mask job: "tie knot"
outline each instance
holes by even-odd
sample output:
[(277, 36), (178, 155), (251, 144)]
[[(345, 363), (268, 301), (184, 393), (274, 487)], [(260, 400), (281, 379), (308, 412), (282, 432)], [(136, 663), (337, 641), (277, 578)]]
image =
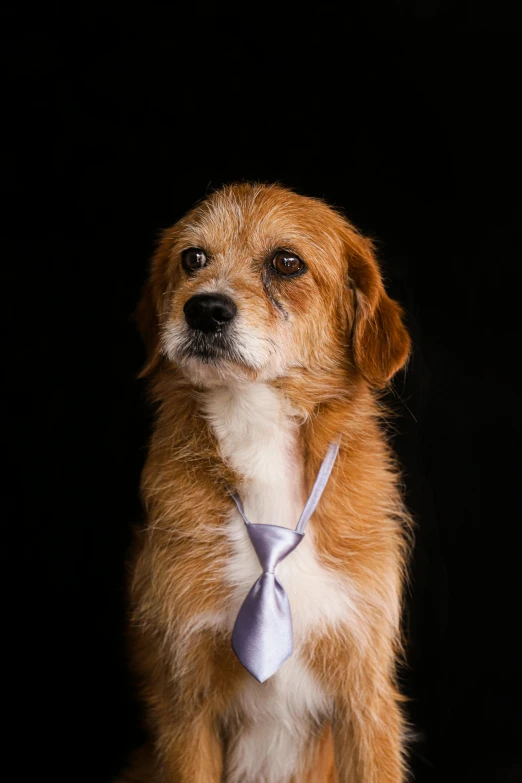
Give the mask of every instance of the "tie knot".
[(303, 538), (303, 534), (293, 530), (274, 525), (254, 524), (249, 523), (246, 527), (251, 541), (263, 571), (273, 573), (277, 565), (296, 548)]

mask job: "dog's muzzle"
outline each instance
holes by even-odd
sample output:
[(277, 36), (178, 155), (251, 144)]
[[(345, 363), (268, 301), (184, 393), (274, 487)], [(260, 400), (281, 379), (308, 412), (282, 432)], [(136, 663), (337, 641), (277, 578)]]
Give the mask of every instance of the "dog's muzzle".
[(237, 307), (231, 298), (223, 294), (197, 294), (190, 298), (184, 305), (184, 311), (186, 322), (189, 328), (182, 351), (185, 356), (190, 356), (208, 362), (238, 358), (237, 352), (234, 346), (235, 340), (230, 328), (237, 312)]
[(220, 332), (232, 321), (236, 314), (237, 310), (235, 303), (228, 296), (221, 294), (199, 294), (192, 297), (185, 303), (184, 308), (185, 317), (188, 324), (191, 329), (200, 331), (206, 334)]

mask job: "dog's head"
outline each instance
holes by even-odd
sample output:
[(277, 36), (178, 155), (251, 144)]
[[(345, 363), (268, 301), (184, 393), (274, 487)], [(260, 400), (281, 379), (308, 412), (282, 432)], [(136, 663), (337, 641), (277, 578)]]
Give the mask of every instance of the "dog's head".
[(273, 380), (302, 369), (327, 374), (335, 367), (360, 375), (373, 387), (382, 387), (407, 360), (410, 341), (401, 319), (401, 307), (387, 296), (370, 242), (359, 234), (347, 220), (320, 200), (304, 197), (276, 185), (237, 184), (214, 193), (164, 233), (152, 263), (151, 275), (138, 308), (138, 319), (150, 354), (142, 375), (149, 375), (164, 362), (174, 363), (195, 385), (208, 386), (252, 380)]

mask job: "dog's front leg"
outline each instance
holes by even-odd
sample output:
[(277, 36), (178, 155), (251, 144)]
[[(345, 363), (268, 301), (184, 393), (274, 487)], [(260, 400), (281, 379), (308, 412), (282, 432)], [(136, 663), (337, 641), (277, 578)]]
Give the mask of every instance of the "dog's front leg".
[(209, 710), (204, 710), (197, 715), (192, 716), (180, 714), (178, 720), (166, 719), (160, 720), (157, 728), (156, 757), (161, 773), (161, 783), (220, 783), (222, 778), (223, 758), (223, 750), (214, 719)]
[(394, 689), (390, 686), (389, 693), (376, 695), (363, 706), (359, 703), (356, 707), (348, 702), (338, 705), (333, 725), (336, 764), (339, 783), (402, 783), (406, 778), (403, 754), (403, 719), (395, 697)]

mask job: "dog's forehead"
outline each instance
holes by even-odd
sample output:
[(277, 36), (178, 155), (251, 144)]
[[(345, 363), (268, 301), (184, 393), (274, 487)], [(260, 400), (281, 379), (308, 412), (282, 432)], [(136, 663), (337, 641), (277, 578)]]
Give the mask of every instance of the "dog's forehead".
[(187, 244), (201, 245), (218, 254), (229, 252), (237, 248), (243, 253), (247, 250), (254, 255), (265, 250), (277, 247), (291, 248), (297, 251), (319, 246), (331, 250), (332, 243), (337, 245), (338, 239), (335, 223), (340, 219), (326, 205), (309, 198), (300, 196), (289, 191), (258, 188), (231, 190), (216, 193), (201, 204), (187, 216), (183, 226), (183, 238)]

